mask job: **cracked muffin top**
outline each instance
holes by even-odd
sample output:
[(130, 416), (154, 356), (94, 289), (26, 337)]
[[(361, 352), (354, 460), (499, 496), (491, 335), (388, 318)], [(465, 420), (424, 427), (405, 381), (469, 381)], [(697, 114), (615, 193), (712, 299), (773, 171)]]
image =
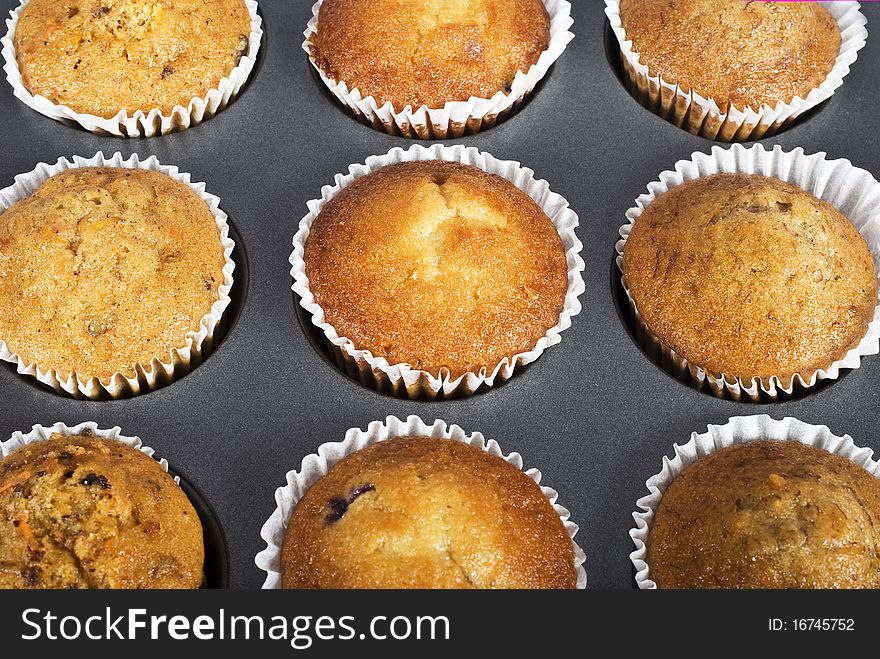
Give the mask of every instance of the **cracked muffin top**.
[(63, 437), (55, 433), (49, 440), (36, 442), (17, 449), (0, 462), (0, 588), (198, 588), (202, 581), (204, 553), (201, 522), (187, 497), (160, 464), (142, 452), (117, 441), (97, 438), (90, 434)]
[(648, 576), (661, 588), (880, 588), (880, 480), (846, 458), (794, 441), (750, 441), (717, 451), (686, 468), (666, 489), (652, 522), (647, 545)]
[(424, 437), (400, 437), (376, 443), (352, 454), (337, 463), (305, 493), (292, 512), (285, 533), (281, 556), (283, 588), (575, 588), (576, 580), (572, 542), (558, 514), (535, 482), (508, 462), (462, 442)]
[(635, 222), (623, 253), (624, 279), (646, 326), (662, 343), (718, 378), (723, 374), (747, 380), (777, 376), (785, 382), (796, 373), (805, 377), (841, 358), (866, 335), (877, 301), (877, 277), (874, 262), (865, 240), (849, 220), (828, 203), (778, 179), (754, 175), (718, 174), (681, 184), (652, 202)]
[(329, 201), (314, 221), (304, 248), (305, 269), (312, 294), (339, 335), (350, 339), (356, 348), (437, 375), (446, 368), (453, 377), (485, 368), (490, 371), (503, 359), (532, 349), (547, 330), (558, 323), (567, 288), (567, 264), (562, 242), (551, 220), (531, 198), (504, 178), (458, 163), (429, 161), (391, 165), (358, 179)]
[(796, 96), (804, 98), (828, 77), (840, 52), (841, 36), (838, 24), (829, 12), (817, 2), (744, 2), (740, 0), (620, 0), (620, 13), (622, 26), (641, 62), (648, 67), (650, 74), (716, 101), (723, 113), (732, 105), (741, 109), (749, 106), (756, 110), (764, 103), (774, 108), (779, 101), (789, 102)]
[(92, 377), (107, 378), (117, 372), (133, 377), (137, 363), (148, 367), (153, 357), (167, 360), (171, 349), (185, 346), (187, 332), (199, 330), (200, 322), (219, 297), (219, 287), (223, 282), (224, 252), (215, 218), (206, 203), (191, 188), (159, 172), (118, 168), (73, 168), (47, 179), (31, 197), (20, 200), (0, 215), (0, 339), (27, 364), (37, 363), (43, 370), (56, 369), (64, 380), (71, 371), (86, 380)]
[(56, 103), (68, 106), (77, 112), (111, 119), (124, 108), (130, 115), (139, 110), (147, 112), (157, 107), (167, 115), (177, 104), (186, 108), (194, 97), (202, 98), (232, 71), (249, 48), (250, 16), (243, 0), (55, 0), (29, 0), (22, 12), (14, 37), (16, 54), (25, 87), (34, 95), (41, 95)]
[(414, 0), (404, 3), (399, 0), (324, 0), (318, 16), (317, 32), (312, 39), (311, 52), (321, 70), (332, 79), (358, 89), (363, 97), (373, 96), (380, 107), (389, 101), (400, 112), (405, 106), (439, 108), (452, 101), (467, 101), (470, 97), (491, 98), (498, 92), (507, 93), (518, 71), (527, 72), (550, 44), (550, 19), (542, 0)]

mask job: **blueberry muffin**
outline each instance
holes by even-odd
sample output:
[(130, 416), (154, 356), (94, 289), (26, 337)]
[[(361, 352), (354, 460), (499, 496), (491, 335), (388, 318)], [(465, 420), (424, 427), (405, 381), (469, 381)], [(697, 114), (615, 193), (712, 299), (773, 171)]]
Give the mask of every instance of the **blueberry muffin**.
[(13, 39), (24, 86), (34, 95), (40, 95), (80, 113), (111, 119), (123, 109), (130, 115), (139, 110), (146, 113), (155, 108), (168, 115), (175, 106), (187, 107), (194, 97), (204, 98), (210, 90), (217, 88), (221, 79), (229, 75), (249, 49), (250, 14), (243, 0), (29, 0), (22, 12)]
[(512, 465), (477, 448), (456, 441), (423, 437), (399, 437), (373, 444), (344, 458), (306, 492), (291, 514), (284, 537), (282, 553), (282, 583), (284, 588), (515, 588), (543, 589), (572, 588), (576, 586), (573, 544), (559, 516), (536, 483)]
[(739, 444), (715, 452), (686, 468), (666, 489), (650, 527), (647, 549), (648, 576), (661, 588), (825, 588), (880, 588), (880, 481), (858, 465), (842, 457), (795, 441), (756, 441)]
[(193, 589), (201, 586), (204, 555), (202, 530), (198, 515), (181, 489), (156, 461), (145, 454), (118, 441), (87, 436), (55, 436), (46, 441), (35, 442), (11, 452), (0, 464), (0, 588), (104, 588), (108, 589), (159, 588)]

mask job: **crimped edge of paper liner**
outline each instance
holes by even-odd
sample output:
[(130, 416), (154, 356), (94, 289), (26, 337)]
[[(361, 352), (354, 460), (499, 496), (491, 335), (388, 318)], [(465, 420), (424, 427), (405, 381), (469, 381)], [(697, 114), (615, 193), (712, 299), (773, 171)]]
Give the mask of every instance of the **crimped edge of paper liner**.
[(106, 378), (91, 377), (83, 380), (74, 372), (63, 374), (51, 367), (44, 367), (34, 362), (27, 363), (0, 338), (0, 359), (16, 364), (18, 373), (31, 376), (58, 392), (64, 392), (76, 398), (100, 399), (105, 397), (118, 398), (154, 390), (171, 382), (188, 373), (212, 352), (215, 336), (229, 302), (235, 264), (231, 256), (236, 244), (229, 236), (228, 216), (220, 208), (220, 198), (205, 191), (205, 183), (192, 183), (190, 174), (180, 172), (176, 166), (162, 165), (154, 155), (142, 161), (136, 153), (125, 159), (119, 151), (109, 158), (100, 152), (90, 159), (74, 156), (72, 160), (62, 157), (54, 164), (40, 163), (30, 172), (16, 176), (13, 185), (0, 190), (0, 215), (16, 202), (31, 195), (50, 177), (66, 170), (85, 167), (111, 167), (148, 170), (160, 172), (186, 185), (206, 203), (215, 220), (224, 254), (223, 282), (218, 289), (219, 297), (200, 321), (198, 331), (192, 330), (185, 335), (183, 346), (171, 348), (165, 358), (154, 357), (149, 364), (137, 364), (132, 367), (133, 374), (117, 372)]
[(637, 197), (636, 205), (626, 212), (628, 222), (619, 229), (621, 239), (616, 244), (616, 262), (621, 275), (621, 283), (626, 293), (637, 339), (653, 360), (677, 378), (687, 380), (697, 389), (708, 389), (714, 396), (757, 402), (772, 401), (805, 391), (820, 382), (839, 378), (843, 369), (858, 369), (862, 357), (880, 353), (880, 305), (875, 307), (873, 318), (863, 339), (841, 358), (805, 377), (800, 374), (782, 377), (746, 380), (723, 374), (715, 376), (662, 343), (647, 327), (627, 286), (623, 272), (623, 253), (632, 228), (645, 209), (655, 200), (682, 183), (718, 173), (760, 174), (786, 181), (831, 204), (852, 222), (866, 241), (880, 273), (880, 185), (870, 172), (854, 166), (846, 159), (828, 160), (824, 152), (808, 155), (799, 147), (787, 153), (778, 145), (769, 150), (759, 143), (748, 147), (738, 144), (725, 148), (714, 146), (709, 154), (697, 152), (690, 159), (677, 162), (673, 169), (662, 172), (657, 180), (648, 185), (648, 193)]
[(693, 432), (688, 442), (683, 445), (673, 444), (673, 459), (664, 456), (661, 471), (650, 478), (646, 483), (649, 494), (639, 499), (636, 505), (640, 510), (633, 513), (635, 526), (628, 532), (636, 548), (629, 556), (636, 570), (636, 583), (639, 589), (657, 589), (656, 583), (649, 578), (649, 567), (646, 561), (650, 526), (663, 494), (672, 481), (688, 467), (707, 455), (731, 445), (760, 440), (785, 441), (796, 441), (819, 448), (848, 459), (875, 476), (880, 478), (880, 464), (874, 460), (872, 449), (857, 447), (849, 435), (838, 436), (833, 434), (827, 426), (808, 424), (792, 417), (776, 420), (767, 415), (733, 417), (724, 425), (708, 425), (708, 431), (700, 434)]
[(523, 472), (539, 486), (562, 521), (571, 539), (578, 589), (586, 589), (587, 575), (583, 565), (587, 557), (574, 538), (580, 529), (570, 518), (570, 511), (557, 503), (558, 492), (541, 484), (542, 473), (536, 468), (524, 469), (522, 456), (515, 452), (505, 455), (495, 440), (487, 440), (480, 432), (468, 433), (460, 426), (437, 419), (430, 426), (417, 416), (409, 415), (405, 421), (393, 416), (386, 417), (385, 421), (372, 421), (365, 430), (355, 427), (348, 430), (343, 441), (323, 443), (316, 452), (304, 457), (299, 470), (289, 470), (286, 475), (286, 485), (278, 488), (275, 493), (276, 509), (261, 528), (261, 537), (268, 545), (254, 557), (257, 567), (268, 573), (262, 589), (281, 589), (281, 553), (287, 522), (293, 509), (309, 488), (343, 458), (376, 443), (400, 436), (419, 436), (459, 441), (501, 458)]
[(566, 0), (542, 0), (551, 18), (549, 46), (527, 72), (519, 71), (511, 85), (511, 92), (500, 91), (490, 99), (472, 97), (467, 101), (448, 102), (441, 108), (428, 108), (427, 104), (414, 109), (410, 104), (397, 112), (390, 100), (380, 107), (373, 96), (364, 97), (357, 88), (349, 89), (345, 82), (333, 80), (321, 70), (311, 51), (311, 39), (318, 29), (318, 16), (323, 0), (318, 0), (312, 7), (312, 16), (304, 33), (305, 39), (302, 46), (322, 81), (339, 102), (361, 120), (378, 130), (412, 139), (453, 139), (485, 130), (501, 122), (517, 110), (562, 54), (575, 35), (569, 30), (573, 24), (571, 3)]
[(643, 106), (677, 126), (702, 137), (725, 142), (758, 140), (773, 135), (789, 125), (799, 116), (830, 98), (840, 86), (867, 40), (867, 22), (858, 2), (821, 2), (837, 22), (841, 33), (841, 49), (833, 67), (824, 81), (804, 98), (796, 97), (789, 102), (779, 102), (773, 107), (763, 103), (757, 110), (750, 107), (740, 108), (732, 106), (725, 114), (715, 100), (706, 98), (693, 90), (685, 90), (678, 85), (651, 74), (646, 65), (641, 64), (639, 54), (633, 50), (633, 42), (627, 39), (620, 15), (620, 0), (605, 0), (607, 16), (620, 48), (623, 73), (630, 92)]
[(139, 110), (130, 116), (126, 110), (122, 110), (113, 117), (108, 118), (77, 112), (67, 106), (56, 103), (41, 95), (34, 95), (25, 87), (17, 60), (14, 42), (14, 34), (22, 11), (29, 0), (21, 0), (21, 4), (10, 12), (10, 17), (6, 21), (7, 33), (0, 41), (4, 63), (3, 69), (16, 97), (30, 107), (43, 115), (62, 122), (72, 122), (93, 133), (123, 137), (152, 137), (180, 131), (199, 124), (220, 112), (236, 97), (249, 78), (254, 68), (263, 35), (262, 20), (258, 12), (258, 4), (253, 0), (244, 0), (250, 16), (251, 26), (248, 51), (228, 75), (223, 77), (216, 88), (209, 90), (204, 97), (194, 97), (186, 107), (177, 105), (166, 115), (157, 107), (147, 112)]
[[(373, 389), (400, 397), (418, 399), (444, 399), (456, 396), (467, 396), (509, 379), (517, 368), (535, 361), (545, 350), (561, 341), (561, 333), (570, 327), (572, 318), (582, 311), (579, 297), (585, 290), (583, 275), (585, 265), (580, 253), (583, 247), (575, 232), (580, 220), (564, 198), (551, 191), (547, 182), (536, 178), (534, 172), (515, 161), (499, 160), (472, 147), (435, 145), (428, 148), (414, 144), (406, 151), (398, 147), (381, 156), (372, 156), (363, 164), (352, 164), (347, 175), (337, 173), (334, 186), (323, 186), (321, 198), (308, 201), (309, 213), (300, 221), (298, 230), (293, 239), (294, 250), (290, 258), (293, 291), (300, 297), (300, 304), (311, 316), (311, 321), (323, 334), (339, 368), (352, 378)], [(304, 251), (312, 223), (327, 203), (355, 180), (394, 163), (432, 160), (451, 161), (474, 166), (509, 180), (538, 204), (557, 229), (566, 255), (568, 285), (559, 321), (540, 338), (532, 350), (503, 359), (490, 371), (484, 367), (478, 373), (470, 372), (453, 379), (444, 368), (439, 376), (426, 371), (414, 369), (405, 363), (391, 364), (383, 357), (376, 357), (370, 351), (358, 349), (350, 339), (338, 335), (335, 328), (325, 321), (324, 311), (315, 301), (305, 272)]]

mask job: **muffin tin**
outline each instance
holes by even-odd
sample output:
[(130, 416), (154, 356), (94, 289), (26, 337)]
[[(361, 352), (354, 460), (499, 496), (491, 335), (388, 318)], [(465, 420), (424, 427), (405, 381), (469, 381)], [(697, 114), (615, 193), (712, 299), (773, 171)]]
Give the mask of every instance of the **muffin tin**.
[[(575, 39), (521, 112), (491, 130), (445, 144), (467, 144), (500, 158), (520, 161), (567, 199), (578, 214), (585, 263), (583, 309), (559, 343), (503, 385), (465, 400), (414, 402), (385, 396), (355, 383), (333, 365), (290, 290), (291, 240), (310, 200), (350, 165), (412, 142), (375, 131), (345, 113), (316, 76), (300, 46), (311, 11), (310, 1), (264, 0), (259, 4), (265, 32), (255, 74), (234, 103), (206, 123), (166, 137), (130, 140), (102, 137), (46, 119), (17, 100), (4, 82), (0, 94), (0, 186), (10, 185), (14, 176), (62, 156), (93, 156), (96, 152), (153, 155), (204, 182), (228, 214), (236, 243), (236, 279), (225, 338), (212, 355), (189, 375), (154, 392), (119, 401), (79, 401), (56, 394), (4, 364), (0, 370), (0, 434), (5, 438), (36, 423), (95, 421), (102, 427), (117, 425), (156, 449), (208, 503), (193, 500), (204, 520), (215, 515), (220, 528), (206, 524), (209, 581), (234, 588), (259, 588), (265, 576), (253, 561), (265, 544), (259, 530), (275, 508), (274, 492), (286, 474), (323, 443), (343, 440), (346, 430), (391, 416), (417, 415), (429, 423), (438, 418), (494, 439), (542, 472), (581, 529), (576, 539), (587, 555), (585, 566), (591, 588), (633, 588), (630, 529), (636, 500), (646, 493), (645, 480), (659, 469), (672, 444), (736, 415), (767, 414), (778, 419), (790, 416), (851, 436), (858, 445), (878, 449), (880, 357), (867, 357), (860, 368), (791, 401), (762, 405), (717, 399), (672, 378), (644, 355), (631, 336), (613, 248), (627, 210), (657, 175), (697, 151), (708, 152), (714, 143), (678, 129), (637, 104), (620, 82), (616, 44), (605, 19), (602, 0), (574, 2)], [(876, 108), (880, 102), (875, 66), (880, 60), (880, 42), (871, 36), (844, 84), (828, 102), (764, 144), (826, 152), (880, 175), (880, 154), (874, 141)], [(864, 5), (870, 35), (880, 9)], [(0, 0), (4, 16), (17, 5), (17, 0)]]

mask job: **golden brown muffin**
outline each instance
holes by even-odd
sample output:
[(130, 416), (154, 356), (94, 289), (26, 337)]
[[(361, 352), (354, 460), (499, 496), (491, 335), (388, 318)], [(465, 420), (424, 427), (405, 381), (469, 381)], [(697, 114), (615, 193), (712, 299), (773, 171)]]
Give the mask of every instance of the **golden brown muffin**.
[(282, 558), (283, 588), (573, 588), (577, 585), (572, 542), (558, 514), (535, 482), (507, 461), (461, 442), (423, 437), (400, 437), (374, 444), (343, 459), (307, 491), (292, 513), (284, 536)]
[(552, 222), (532, 199), (506, 180), (470, 166), (438, 161), (394, 164), (355, 181), (332, 199), (315, 219), (305, 246), (304, 261), (311, 291), (339, 335), (349, 338), (357, 348), (437, 375), (446, 368), (455, 376), (494, 367), (504, 358), (532, 349), (549, 328), (557, 325), (567, 291), (567, 264), (562, 242)]
[(728, 447), (703, 458), (683, 471), (666, 489), (651, 525), (647, 547), (648, 576), (661, 588), (880, 588), (880, 481), (858, 465), (842, 457), (795, 441), (754, 441)]
[(124, 108), (130, 115), (139, 110), (147, 112), (157, 107), (166, 115), (177, 105), (186, 107), (194, 97), (202, 98), (232, 71), (249, 48), (250, 15), (242, 0), (47, 0), (28, 0), (13, 37), (24, 86), (34, 95), (41, 95), (56, 103), (65, 105), (77, 112), (111, 118)]
[(43, 369), (54, 368), (64, 376), (73, 371), (83, 379), (108, 377), (117, 371), (133, 377), (136, 364), (148, 365), (153, 357), (167, 360), (171, 347), (183, 347), (187, 332), (199, 330), (200, 321), (219, 297), (225, 261), (216, 220), (205, 202), (191, 188), (159, 172), (118, 168), (75, 168), (48, 178), (32, 196), (21, 200), (0, 215), (0, 338), (28, 364), (35, 362)]
[(622, 26), (642, 64), (647, 66), (651, 75), (660, 76), (667, 82), (680, 85), (684, 91), (693, 90), (717, 103), (722, 112), (727, 112), (730, 104), (741, 109), (749, 106), (756, 110), (762, 103), (774, 106), (780, 101), (789, 102), (796, 96), (804, 98), (824, 81), (832, 69), (841, 48), (841, 35), (838, 25), (829, 12), (818, 3), (746, 2), (739, 0), (620, 0), (620, 13)]
[(47, 441), (34, 442), (13, 452), (0, 463), (0, 588), (197, 588), (201, 585), (204, 554), (202, 528), (197, 513), (181, 489), (153, 458), (120, 442), (86, 435), (65, 437), (55, 434)]
[(786, 182), (761, 176), (720, 174), (681, 184), (651, 203), (636, 222), (626, 244), (623, 259), (624, 279), (646, 326), (662, 343), (718, 378), (723, 374), (744, 379), (808, 375), (842, 357), (865, 336), (877, 302), (877, 275), (868, 245), (851, 222), (831, 205)]
[(317, 30), (312, 43), (312, 54), (321, 70), (333, 80), (345, 82), (349, 89), (357, 88), (364, 97), (373, 96), (380, 106), (389, 100), (398, 112), (406, 106), (441, 108), (449, 101), (467, 101), (470, 97), (491, 98), (498, 92), (508, 93), (518, 71), (527, 72), (550, 43), (550, 18), (541, 0), (324, 0), (319, 12)]

